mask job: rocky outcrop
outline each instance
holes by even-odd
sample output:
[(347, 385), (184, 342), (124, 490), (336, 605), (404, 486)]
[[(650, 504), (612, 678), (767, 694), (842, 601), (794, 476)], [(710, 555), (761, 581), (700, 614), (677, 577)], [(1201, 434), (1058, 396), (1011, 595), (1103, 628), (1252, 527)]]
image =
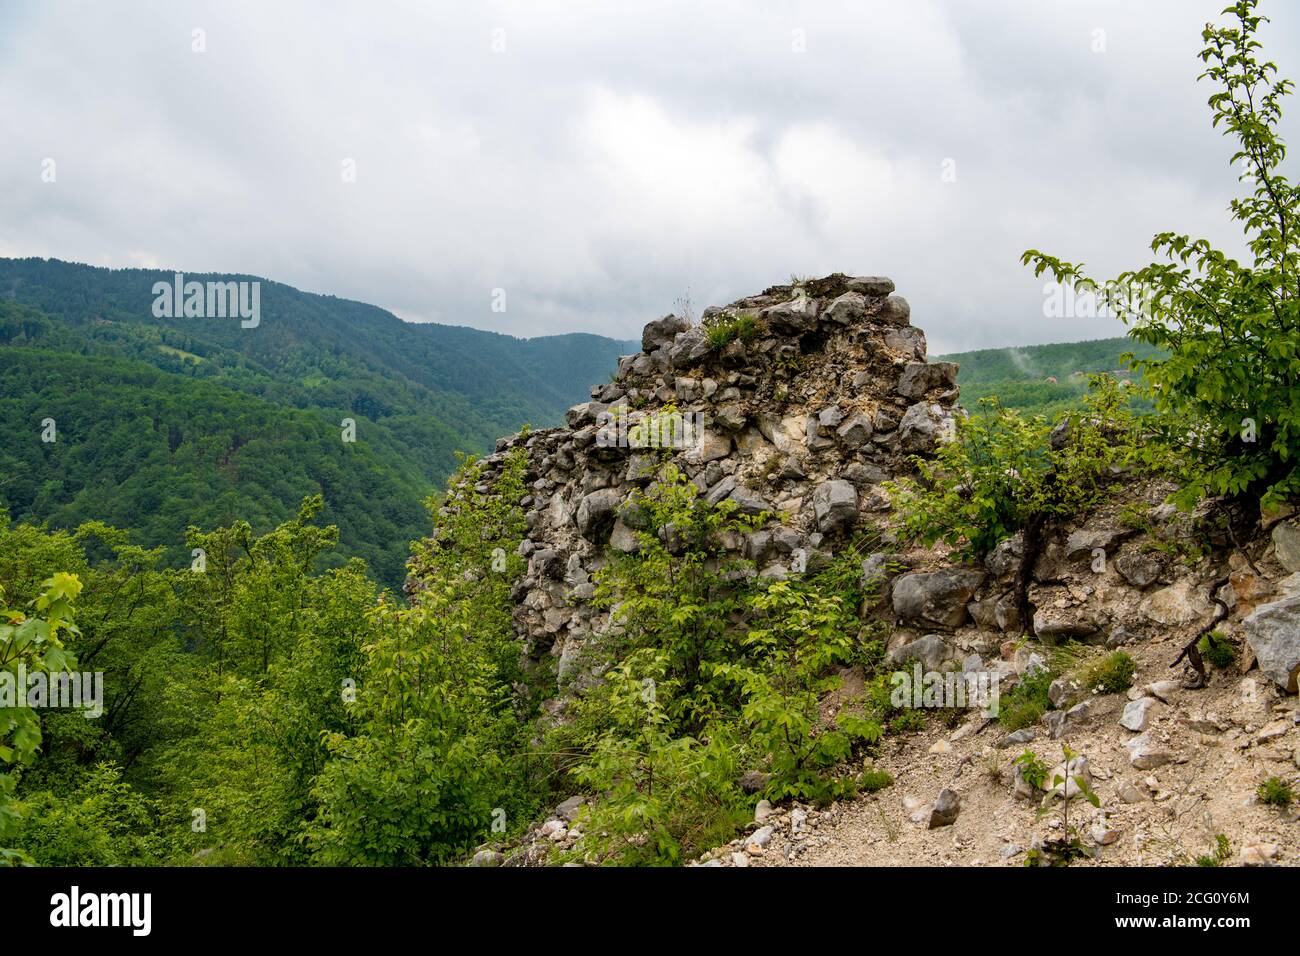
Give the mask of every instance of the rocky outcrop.
[[(1300, 574), (1278, 594), (1276, 581), (1297, 559), (1295, 524), (1281, 522), (1272, 529), (1269, 571), (1226, 562), (1225, 550), (1198, 559), (1197, 514), (1183, 515), (1164, 502), (1172, 487), (1153, 481), (1116, 481), (1114, 500), (1070, 523), (1050, 525), (1033, 554), (1027, 584), (1029, 620), (1022, 620), (1016, 585), (1026, 548), (1020, 534), (1003, 541), (979, 567), (959, 566), (942, 551), (903, 548), (894, 534), (885, 482), (913, 471), (908, 456), (929, 453), (952, 434), (957, 408), (956, 365), (926, 362), (925, 334), (910, 324), (910, 309), (888, 279), (839, 275), (774, 287), (726, 306), (707, 308), (698, 326), (671, 314), (646, 325), (639, 353), (622, 357), (612, 381), (592, 387), (590, 400), (568, 410), (565, 426), (504, 438), (484, 461), (479, 490), (491, 490), (509, 453), (527, 449), (526, 536), (519, 549), (528, 569), (513, 589), (515, 626), (532, 660), (554, 657), (561, 690), (580, 689), (598, 675), (598, 648), (617, 627), (607, 610), (594, 608), (595, 575), (615, 554), (637, 551), (647, 528), (637, 498), (670, 462), (709, 503), (731, 502), (740, 513), (760, 518), (758, 528), (718, 542), (727, 553), (751, 562), (746, 573), (775, 580), (816, 570), (845, 548), (859, 531), (874, 530), (887, 550), (863, 555), (863, 582), (881, 596), (875, 611), (892, 625), (885, 649), (891, 661), (996, 668), (1022, 674), (1034, 655), (1006, 648), (1028, 630), (1047, 644), (1066, 640), (1127, 647), (1161, 635), (1189, 639), (1211, 622), (1249, 647), (1266, 675), (1294, 693), (1299, 666)], [(1126, 717), (1126, 729), (1142, 733), (1146, 704)], [(658, 530), (667, 548), (677, 547), (672, 527)], [(457, 490), (452, 487), (444, 507), (456, 508)], [(419, 588), (419, 568), (414, 568), (410, 587)]]
[[(644, 327), (641, 352), (621, 358), (614, 380), (591, 388), (591, 400), (569, 409), (565, 426), (507, 438), (484, 461), (483, 485), (491, 487), (507, 454), (522, 444), (528, 451), (527, 537), (519, 550), (529, 561), (527, 575), (516, 584), (516, 628), (533, 657), (550, 653), (561, 661), (561, 682), (583, 682), (582, 650), (610, 628), (608, 616), (592, 609), (590, 575), (604, 565), (609, 550), (630, 551), (637, 548), (637, 496), (665, 461), (677, 466), (709, 503), (732, 501), (743, 514), (767, 516), (760, 530), (724, 543), (730, 551), (753, 561), (755, 573), (774, 578), (816, 567), (872, 515), (888, 508), (880, 483), (909, 470), (906, 455), (928, 451), (951, 430), (957, 366), (925, 363), (925, 334), (910, 326), (910, 309), (887, 278), (834, 275), (796, 285), (776, 286), (723, 307), (709, 307), (695, 327), (679, 316), (663, 316)], [(754, 330), (724, 341), (726, 326)], [(963, 577), (965, 593), (979, 583)], [(445, 507), (455, 507), (454, 489)]]
[(1261, 671), (1282, 688), (1293, 693), (1297, 691), (1297, 680), (1300, 675), (1300, 573), (1295, 573), (1278, 582), (1279, 597), (1275, 600), (1258, 606), (1241, 622), (1246, 641), (1257, 658)]
[(932, 572), (913, 572), (899, 577), (894, 583), (892, 593), (893, 608), (896, 615), (905, 621), (951, 627), (958, 627), (967, 619), (967, 604), (987, 576), (983, 571), (964, 569), (946, 569)]

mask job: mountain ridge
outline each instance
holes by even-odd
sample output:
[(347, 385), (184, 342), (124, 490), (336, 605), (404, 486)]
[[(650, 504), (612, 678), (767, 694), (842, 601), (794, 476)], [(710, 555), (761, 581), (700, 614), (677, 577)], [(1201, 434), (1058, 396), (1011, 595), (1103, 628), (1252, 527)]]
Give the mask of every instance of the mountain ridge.
[[(0, 259), (0, 421), (15, 440), (0, 453), (0, 502), (15, 519), (49, 520), (60, 527), (109, 518), (141, 530), (142, 544), (167, 546), (172, 559), (182, 561), (184, 528), (226, 523), (242, 515), (267, 528), (291, 516), (305, 495), (327, 492), (326, 516), (340, 525), (344, 554), (364, 556), (384, 582), (395, 585), (403, 578), (407, 543), (428, 529), (422, 502), (458, 465), (457, 453), (486, 453), (501, 433), (556, 423), (592, 382), (612, 372), (619, 356), (639, 344), (580, 333), (526, 339), (466, 327), (408, 323), (380, 307), (241, 275), (184, 272), (185, 279), (260, 282), (261, 316), (256, 328), (241, 328), (238, 318), (176, 318), (153, 315), (153, 283), (172, 281), (176, 273), (143, 269), (116, 270), (46, 259)], [(72, 443), (94, 432), (105, 449), (95, 462), (79, 457)], [(344, 419), (356, 422), (355, 456), (339, 457)], [(56, 441), (40, 441), (40, 421), (56, 421)], [(173, 508), (161, 519), (154, 499)], [(283, 455), (283, 441), (297, 450)]]

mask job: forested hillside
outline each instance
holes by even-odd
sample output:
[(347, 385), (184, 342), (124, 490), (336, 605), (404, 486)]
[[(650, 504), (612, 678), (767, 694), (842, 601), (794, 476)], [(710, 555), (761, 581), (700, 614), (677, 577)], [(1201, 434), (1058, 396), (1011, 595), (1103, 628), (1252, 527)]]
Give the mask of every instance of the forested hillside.
[(979, 350), (940, 356), (940, 360), (958, 363), (960, 367), (958, 378), (963, 404), (972, 411), (978, 411), (980, 399), (995, 395), (1003, 407), (1013, 408), (1026, 413), (1052, 415), (1079, 405), (1088, 385), (1088, 375), (1130, 368), (1122, 358), (1127, 352), (1140, 359), (1155, 354), (1157, 349), (1125, 337), (1100, 340)]
[[(1250, 167), (1229, 213), (1253, 252), (1247, 263), (1176, 231), (1155, 236), (1155, 260), (1100, 282), (1066, 259), (1028, 248), (1021, 261), (1076, 292), (1103, 289), (1130, 339), (965, 355), (966, 401), (1041, 376), (1084, 386), (1076, 372), (1119, 371), (1118, 351), (1133, 350), (1139, 375), (1097, 376), (1070, 412), (1037, 414), (1073, 394), (967, 417), (957, 406), (958, 366), (929, 358), (908, 302), (880, 275), (801, 277), (707, 311), (701, 324), (673, 314), (651, 321), (612, 376), (606, 351), (627, 344), (584, 337), (526, 343), (467, 330), (404, 326), (378, 309), (266, 284), (260, 326), (151, 317), (148, 272), (115, 273), (30, 260), (0, 269), (0, 494), (19, 520), (0, 520), (0, 865), (640, 865), (769, 866), (837, 858), (833, 834), (885, 862), (914, 865), (1294, 864), (1300, 783), (1300, 188), (1283, 175), (1278, 102), (1291, 88), (1259, 54), (1255, 0), (1238, 0), (1221, 27), (1207, 26), (1197, 69), (1212, 86), (1210, 114)], [(414, 505), (461, 443), (486, 445), (503, 417), (545, 419), (604, 379), (558, 428), (521, 430), (459, 464), (423, 518)], [(390, 592), (411, 536), (408, 589)], [(1116, 303), (1111, 291), (1136, 286), (1152, 295)], [(355, 418), (357, 442), (340, 438), (341, 419)], [(835, 829), (842, 810), (861, 827)]]
[[(11, 439), (0, 451), (0, 503), (17, 519), (50, 520), (57, 528), (100, 519), (131, 527), (142, 544), (167, 546), (172, 559), (181, 560), (186, 526), (215, 527), (243, 517), (263, 531), (290, 517), (305, 495), (323, 493), (326, 517), (340, 526), (341, 556), (361, 555), (389, 585), (400, 582), (409, 541), (425, 530), (428, 518), (420, 502), (454, 470), (457, 452), (480, 452), (521, 424), (550, 425), (637, 344), (582, 334), (523, 340), (468, 328), (406, 323), (376, 307), (261, 281), (261, 317), (256, 328), (243, 328), (237, 318), (157, 318), (152, 311), (154, 282), (171, 282), (173, 273), (102, 269), (50, 260), (0, 260), (0, 422)], [(355, 420), (355, 442), (343, 441), (343, 418)], [(198, 280), (253, 277), (186, 276)]]

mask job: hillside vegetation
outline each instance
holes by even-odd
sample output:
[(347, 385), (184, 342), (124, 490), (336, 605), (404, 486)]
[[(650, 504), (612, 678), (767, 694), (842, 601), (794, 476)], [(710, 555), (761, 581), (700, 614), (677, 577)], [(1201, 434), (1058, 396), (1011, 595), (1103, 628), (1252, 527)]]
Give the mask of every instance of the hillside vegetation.
[(1127, 377), (1137, 380), (1141, 375), (1123, 359), (1127, 353), (1139, 359), (1154, 356), (1159, 351), (1151, 346), (1122, 337), (1089, 341), (980, 350), (937, 356), (939, 360), (960, 364), (958, 379), (963, 403), (972, 412), (979, 411), (981, 398), (996, 397), (1002, 406), (1028, 414), (1055, 415), (1079, 406), (1093, 374), (1125, 371)]
[[(1099, 288), (1147, 352), (1132, 386), (1099, 378), (1082, 407), (1050, 418), (993, 406), (981, 417), (956, 414), (955, 365), (926, 361), (924, 338), (889, 278), (840, 274), (798, 280), (707, 312), (703, 326), (669, 315), (646, 326), (643, 347), (556, 429), (522, 430), (485, 458), (460, 462), (410, 554), (411, 592), (395, 595), (353, 554), (411, 517), (389, 506), (449, 465), (453, 441), (489, 438), (503, 417), (544, 413), (564, 389), (528, 365), (529, 346), (464, 330), (404, 327), (375, 309), (268, 285), (259, 335), (226, 325), (151, 320), (142, 276), (30, 261), (4, 264), (4, 493), (20, 520), (0, 522), (0, 689), (26, 675), (103, 674), (101, 713), (0, 699), (0, 862), (18, 865), (204, 865), (679, 864), (724, 847), (732, 866), (775, 852), (786, 840), (807, 842), (808, 808), (890, 788), (908, 738), (963, 724), (917, 760), (932, 769), (992, 723), (976, 700), (916, 697), (971, 673), (1006, 677), (999, 721), (1006, 760), (957, 764), (932, 803), (908, 807), (908, 820), (955, 849), (962, 790), (1003, 791), (976, 825), (1005, 833), (1003, 813), (1050, 818), (1022, 858), (1035, 865), (1096, 861), (1120, 832), (1083, 833), (1084, 805), (1104, 811), (1080, 739), (1148, 788), (1131, 802), (1108, 767), (1104, 797), (1142, 808), (1145, 830), (1122, 839), (1158, 844), (1174, 817), (1202, 818), (1203, 805), (1164, 790), (1189, 765), (1240, 769), (1244, 751), (1295, 740), (1300, 592), (1300, 459), (1300, 190), (1281, 173), (1280, 104), (1291, 88), (1259, 54), (1255, 0), (1240, 0), (1202, 34), (1211, 116), (1250, 171), (1229, 211), (1251, 251), (1244, 261), (1173, 231), (1154, 238), (1158, 261), (1099, 284), (1067, 261), (1030, 249), (1023, 261), (1085, 291)], [(1189, 708), (1172, 724), (1158, 705), (1254, 667), (1234, 705), (1241, 727)], [(1294, 771), (1269, 758), (1252, 819), (1295, 803)], [(186, 562), (131, 540), (156, 513), (180, 523)], [(55, 530), (29, 521), (38, 505), (69, 522), (122, 494), (124, 531), (95, 520)], [(665, 435), (698, 413), (706, 421), (698, 443), (626, 445), (609, 434)], [(256, 488), (260, 505), (226, 521), (201, 511)], [(1126, 736), (1070, 733), (1120, 711)], [(351, 412), (364, 439), (342, 448), (330, 432)], [(1079, 370), (1084, 346), (1061, 346), (1057, 375)], [(40, 443), (41, 418), (55, 419), (67, 442)], [(1209, 833), (1205, 859), (1218, 866), (1229, 850)], [(286, 496), (312, 490), (270, 527)], [(993, 355), (967, 368), (1007, 374)], [(1259, 862), (1295, 853), (1270, 841)], [(1149, 415), (1131, 413), (1135, 393), (1152, 403)]]
[[(262, 532), (291, 517), (304, 496), (324, 494), (324, 516), (340, 527), (342, 556), (360, 555), (386, 584), (400, 584), (408, 543), (425, 529), (427, 518), (421, 502), (453, 472), (457, 452), (478, 453), (521, 424), (551, 425), (635, 344), (584, 334), (523, 340), (467, 328), (405, 323), (382, 309), (261, 280), (261, 321), (246, 330), (237, 319), (154, 317), (152, 284), (172, 281), (172, 273), (102, 269), (50, 260), (0, 260), (0, 426), (10, 438), (0, 450), (0, 503), (16, 519), (47, 520), (64, 529), (95, 518), (132, 528), (141, 544), (167, 546), (170, 561), (187, 560), (182, 543), (187, 526), (214, 527), (244, 518)], [(343, 442), (343, 418), (356, 421), (355, 442)], [(41, 440), (47, 418), (54, 420), (54, 440)]]

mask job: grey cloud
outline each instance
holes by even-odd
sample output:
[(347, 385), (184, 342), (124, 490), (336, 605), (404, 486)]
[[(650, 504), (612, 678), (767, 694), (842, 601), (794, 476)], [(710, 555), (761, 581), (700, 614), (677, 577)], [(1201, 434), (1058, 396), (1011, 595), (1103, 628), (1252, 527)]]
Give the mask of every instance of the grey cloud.
[[(936, 351), (1118, 334), (1115, 322), (1044, 320), (1042, 284), (1017, 263), (1022, 248), (1043, 247), (1108, 273), (1143, 261), (1151, 234), (1172, 227), (1241, 247), (1223, 211), (1236, 186), (1227, 143), (1207, 125), (1206, 87), (1195, 84), (1200, 25), (1217, 16), (1223, 0), (1046, 4), (1025, 0), (852, 4), (788, 3), (767, 8), (736, 2), (420, 4), (215, 3), (9, 4), (0, 10), (0, 110), (12, 134), (0, 160), (0, 254), (259, 274), (306, 289), (370, 301), (410, 319), (466, 324), (525, 336), (578, 329), (628, 337), (689, 289), (697, 308), (754, 291), (790, 275), (842, 270), (893, 275)], [(1272, 2), (1265, 49), (1287, 75), (1300, 76), (1300, 13)], [(42, 158), (57, 159), (58, 183), (40, 182)], [(508, 312), (491, 312), (492, 289), (506, 289)], [(207, 53), (191, 52), (192, 29), (206, 30)], [(357, 182), (341, 182), (343, 159), (356, 160)], [(941, 182), (941, 162), (956, 161), (957, 182)], [(1093, 29), (1106, 30), (1106, 53), (1092, 52)], [(803, 30), (807, 53), (792, 52), (793, 30)], [(492, 52), (495, 29), (504, 30), (505, 52)]]

